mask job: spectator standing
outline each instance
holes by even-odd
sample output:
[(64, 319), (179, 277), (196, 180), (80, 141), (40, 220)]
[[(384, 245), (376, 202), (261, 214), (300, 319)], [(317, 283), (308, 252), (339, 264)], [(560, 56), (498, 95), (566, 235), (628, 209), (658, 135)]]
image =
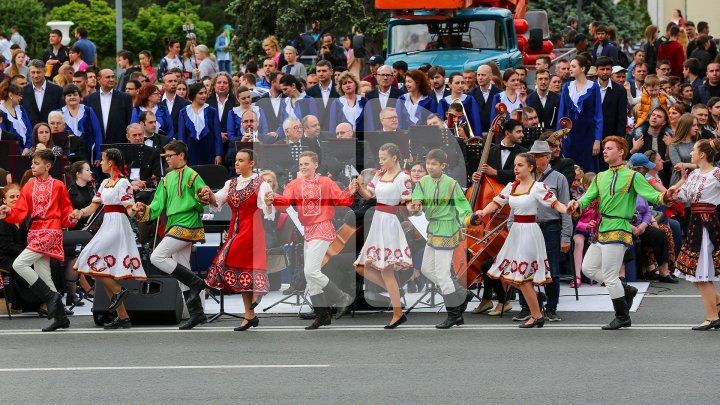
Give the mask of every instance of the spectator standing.
[(62, 38), (62, 31), (55, 29), (49, 33), (49, 39), (50, 47), (44, 52), (42, 60), (46, 63), (44, 64), (52, 66), (51, 70), (45, 72), (45, 77), (51, 80), (59, 73), (59, 68), (61, 65), (69, 63), (69, 49), (61, 44)]
[(149, 111), (153, 113), (156, 119), (156, 123), (159, 133), (171, 139), (175, 137), (175, 133), (170, 113), (165, 104), (162, 100), (160, 91), (158, 87), (149, 83), (147, 83), (141, 86), (135, 99), (130, 122), (135, 123), (139, 123), (139, 116), (145, 111)]
[(19, 146), (19, 150), (22, 155), (27, 155), (32, 145), (32, 127), (27, 114), (21, 104), (22, 96), (22, 89), (18, 86), (6, 81), (0, 84), (0, 117), (2, 120), (0, 127), (3, 131), (8, 132), (14, 135)]
[(671, 67), (670, 75), (682, 77), (683, 68), (683, 64), (685, 60), (685, 53), (684, 49), (678, 40), (680, 29), (678, 26), (672, 26), (669, 31), (669, 39), (658, 47), (657, 60), (669, 60)]
[(7, 61), (11, 60), (12, 55), (11, 48), (12, 44), (8, 38), (6, 33), (4, 32), (0, 32), (0, 55), (2, 55)]
[(355, 52), (352, 46), (352, 35), (349, 35), (342, 39), (342, 47), (345, 53), (346, 57), (346, 61), (348, 70), (355, 74), (359, 79), (362, 68), (363, 60), (355, 56)]
[(284, 57), (288, 64), (283, 67), (283, 73), (292, 75), (298, 78), (305, 79), (307, 78), (307, 72), (305, 66), (297, 61), (297, 50), (292, 46), (286, 46), (284, 49)]
[(194, 72), (195, 80), (197, 81), (207, 77), (213, 77), (219, 72), (218, 66), (215, 60), (215, 56), (211, 54), (207, 46), (202, 44), (195, 46), (195, 58), (197, 63), (197, 67)]
[(73, 135), (82, 139), (85, 146), (85, 156), (78, 157), (78, 159), (84, 159), (90, 162), (100, 161), (101, 157), (100, 145), (102, 144), (102, 134), (98, 118), (93, 109), (81, 103), (81, 99), (80, 90), (72, 84), (67, 86), (63, 90), (63, 96), (66, 104), (61, 110), (67, 133)]
[[(718, 53), (717, 47), (714, 40), (710, 34), (709, 24), (704, 21), (700, 21), (697, 25), (697, 30), (698, 36), (702, 35), (706, 35), (710, 37), (710, 47), (707, 49), (713, 59), (717, 57)], [(696, 42), (692, 42), (688, 44), (687, 51), (687, 55), (691, 55), (697, 46)]]
[(316, 85), (307, 89), (306, 94), (311, 97), (315, 98), (317, 105), (318, 114), (314, 114), (319, 118), (321, 125), (323, 131), (329, 130), (329, 108), (333, 101), (339, 97), (333, 77), (333, 67), (332, 63), (326, 60), (321, 60), (316, 65), (316, 73), (320, 82)]
[[(184, 66), (182, 58), (180, 56), (180, 42), (171, 38), (166, 45), (166, 55), (161, 60), (159, 64), (157, 75), (158, 80), (163, 81), (164, 76), (171, 70), (177, 68), (184, 72)], [(183, 74), (183, 80), (185, 77)]]
[(231, 31), (232, 27), (229, 25), (225, 25), (223, 31), (216, 38), (214, 47), (218, 63), (219, 70), (226, 72), (232, 76), (232, 56), (229, 47), (231, 43)]
[(31, 124), (33, 126), (41, 122), (46, 122), (48, 115), (51, 111), (59, 110), (65, 104), (62, 93), (62, 88), (51, 82), (45, 78), (45, 62), (36, 59), (30, 61), (28, 71), (31, 81), (31, 85), (24, 86), (22, 104), (26, 111)]
[(70, 64), (73, 69), (73, 72), (84, 71), (86, 70), (88, 65), (82, 58), (82, 52), (80, 48), (73, 44), (69, 51), (69, 60)]
[(709, 51), (711, 44), (712, 38), (706, 35), (701, 35), (695, 40), (696, 48), (692, 52), (689, 57), (696, 59), (700, 62), (700, 71), (705, 72), (708, 64), (712, 61), (712, 57)]
[(133, 66), (134, 60), (134, 53), (130, 51), (126, 50), (120, 50), (117, 54), (116, 60), (119, 68), (123, 70), (118, 80), (116, 90), (123, 91), (127, 82), (131, 80), (132, 73), (136, 72), (140, 72), (140, 68), (136, 66)]
[(97, 50), (96, 46), (93, 42), (88, 39), (88, 30), (84, 27), (80, 26), (75, 31), (75, 37), (76, 41), (73, 45), (79, 48), (81, 52), (82, 60), (88, 65), (98, 66), (97, 55)]
[(23, 36), (19, 33), (18, 28), (17, 26), (12, 26), (11, 29), (11, 33), (10, 42), (19, 46), (23, 51), (27, 48), (27, 44)]
[(280, 46), (278, 41), (276, 37), (271, 35), (263, 40), (262, 46), (268, 58), (272, 59), (275, 63), (275, 69), (281, 70), (287, 63), (282, 52), (280, 52)]
[(125, 134), (126, 127), (130, 124), (132, 109), (132, 100), (130, 96), (120, 91), (115, 90), (115, 73), (110, 69), (104, 69), (99, 72), (100, 91), (89, 95), (83, 101), (84, 104), (91, 107), (95, 111), (100, 123), (102, 134), (103, 144), (124, 143), (126, 139)]
[(599, 57), (609, 57), (612, 61), (613, 66), (618, 64), (618, 50), (616, 45), (608, 37), (608, 28), (604, 25), (599, 25), (595, 31), (597, 38), (597, 42), (594, 47), (593, 52), (593, 62), (596, 62)]
[(162, 102), (170, 113), (173, 128), (177, 128), (178, 122), (178, 117), (180, 110), (188, 104), (188, 101), (181, 97), (178, 97), (176, 92), (180, 81), (180, 75), (175, 73), (168, 73), (163, 76), (163, 85), (162, 83), (163, 93)]
[(220, 118), (220, 130), (223, 142), (227, 142), (227, 136), (228, 117), (236, 103), (236, 100), (233, 94), (232, 80), (229, 74), (225, 72), (219, 72), (213, 79), (211, 86), (211, 90), (208, 97), (207, 104), (216, 109)]
[(26, 54), (22, 49), (16, 49), (12, 51), (12, 56), (10, 60), (9, 66), (4, 69), (4, 73), (10, 78), (20, 75), (26, 78), (29, 76), (28, 68), (25, 64)]
[(195, 56), (195, 46), (196, 35), (193, 33), (188, 33), (186, 37), (186, 44), (183, 53), (182, 57), (183, 65), (183, 69), (182, 69), (185, 73), (185, 81), (188, 86), (194, 83), (196, 80), (194, 77), (194, 73), (198, 65)]
[(152, 62), (152, 55), (150, 51), (146, 50), (142, 50), (139, 54), (140, 71), (145, 75), (147, 79), (147, 83), (153, 84), (157, 79), (157, 74), (153, 66)]
[(711, 97), (720, 97), (720, 63), (713, 62), (708, 65), (706, 73), (706, 79), (705, 83), (694, 90), (692, 103), (694, 104), (701, 103), (706, 105)]
[(217, 110), (206, 103), (208, 96), (207, 91), (202, 83), (198, 82), (189, 86), (188, 98), (191, 103), (180, 111), (177, 132), (177, 139), (185, 142), (193, 153), (188, 156), (188, 166), (204, 164), (222, 164), (222, 140), (220, 130), (220, 123)]
[(326, 60), (330, 62), (334, 68), (341, 67), (347, 67), (347, 59), (342, 47), (338, 46), (335, 42), (335, 37), (331, 34), (327, 33), (323, 36), (321, 48), (318, 54), (318, 60)]
[(644, 35), (646, 43), (645, 44), (643, 50), (645, 53), (645, 61), (648, 65), (648, 71), (655, 71), (655, 65), (658, 59), (657, 56), (659, 36), (659, 28), (655, 25), (649, 25), (645, 30)]

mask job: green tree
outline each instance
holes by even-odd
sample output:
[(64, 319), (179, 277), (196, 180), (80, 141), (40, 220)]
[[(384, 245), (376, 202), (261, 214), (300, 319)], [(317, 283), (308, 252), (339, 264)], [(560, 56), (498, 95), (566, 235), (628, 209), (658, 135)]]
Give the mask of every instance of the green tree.
[[(642, 9), (632, 0), (620, 0), (617, 4), (611, 0), (583, 1), (582, 15), (583, 27), (579, 27), (579, 32), (587, 32), (587, 25), (592, 21), (600, 21), (616, 28), (617, 37), (628, 37), (636, 40), (640, 38), (646, 26), (652, 24), (647, 11)], [(551, 32), (562, 32), (566, 24), (566, 17), (572, 15), (577, 16), (577, 0), (536, 0), (529, 3), (529, 9), (543, 9), (547, 11), (550, 21)]]
[(63, 20), (72, 21), (74, 24), (71, 30), (71, 35), (74, 39), (73, 35), (75, 27), (82, 26), (88, 29), (88, 38), (96, 45), (98, 54), (98, 61), (106, 57), (110, 57), (115, 54), (115, 10), (109, 6), (107, 1), (103, 0), (90, 0), (88, 5), (74, 0), (65, 5), (53, 8), (50, 13), (49, 20)]
[(242, 21), (235, 31), (236, 40), (235, 44), (240, 54), (245, 60), (253, 56), (263, 55), (261, 44), (262, 40), (269, 35), (277, 36), (282, 45), (297, 39), (300, 34), (308, 30), (312, 21), (320, 20), (322, 32), (330, 32), (338, 36), (348, 35), (355, 29), (366, 36), (366, 48), (372, 52), (379, 52), (382, 48), (389, 12), (374, 9), (372, 0), (337, 0), (333, 2), (318, 0), (231, 0), (226, 12), (231, 15), (253, 16)]
[(182, 29), (184, 24), (192, 23), (195, 27), (194, 31), (198, 37), (198, 43), (207, 43), (211, 48), (214, 44), (213, 24), (200, 18), (198, 14), (200, 6), (187, 4), (183, 1), (171, 1), (165, 7), (154, 4), (139, 9), (137, 16), (133, 19), (124, 20), (124, 41), (132, 45), (132, 50), (139, 51), (145, 49), (150, 50), (154, 57), (154, 63), (158, 63), (159, 59), (165, 55), (165, 43), (168, 38), (183, 40), (186, 35)]
[(49, 28), (45, 25), (47, 21), (44, 8), (42, 4), (39, 0), (14, 0), (10, 1), (0, 1), (0, 29), (6, 32), (9, 37), (10, 29), (13, 25), (17, 26), (19, 31), (26, 41), (28, 45), (26, 50), (29, 56), (34, 57), (40, 57), (43, 51), (48, 45), (48, 39)]

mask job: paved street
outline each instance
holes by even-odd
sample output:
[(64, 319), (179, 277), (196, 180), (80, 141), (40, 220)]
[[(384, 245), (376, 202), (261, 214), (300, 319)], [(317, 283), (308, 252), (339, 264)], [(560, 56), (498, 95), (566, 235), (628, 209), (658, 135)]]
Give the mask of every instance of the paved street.
[(715, 401), (718, 393), (717, 376), (720, 331), (694, 332), (688, 329), (705, 318), (695, 289), (683, 282), (668, 289), (653, 283), (638, 312), (633, 314), (633, 328), (617, 332), (599, 331), (599, 326), (612, 318), (610, 313), (562, 313), (563, 321), (538, 330), (518, 330), (509, 317), (501, 319), (466, 313), (466, 326), (440, 332), (432, 326), (443, 318), (442, 314), (411, 314), (409, 323), (394, 331), (382, 330), (390, 314), (363, 314), (334, 321), (333, 326), (312, 332), (301, 329), (308, 323), (289, 316), (262, 317), (260, 327), (245, 333), (231, 331), (237, 321), (227, 320), (187, 332), (165, 327), (137, 327), (127, 331), (105, 332), (94, 326), (90, 317), (73, 317), (71, 330), (50, 334), (38, 332), (48, 321), (36, 318), (0, 319), (1, 354), (0, 382), (4, 403), (176, 403), (180, 402), (245, 403), (468, 403), (707, 403)]

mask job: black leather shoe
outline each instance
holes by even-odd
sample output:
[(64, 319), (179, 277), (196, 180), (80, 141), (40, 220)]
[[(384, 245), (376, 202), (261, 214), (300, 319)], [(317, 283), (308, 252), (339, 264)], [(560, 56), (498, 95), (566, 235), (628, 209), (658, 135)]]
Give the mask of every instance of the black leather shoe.
[(616, 330), (625, 327), (631, 327), (631, 320), (629, 314), (629, 308), (626, 301), (625, 297), (621, 297), (612, 300), (613, 306), (615, 310), (615, 318), (608, 324), (601, 327), (602, 330)]
[(127, 329), (131, 328), (131, 322), (129, 318), (122, 319), (118, 316), (110, 323), (104, 325), (104, 329), (108, 330), (119, 329)]
[(250, 320), (246, 319), (240, 326), (233, 329), (235, 331), (244, 331), (252, 327), (257, 327), (259, 324), (259, 319), (257, 316)]
[(331, 321), (332, 317), (328, 308), (320, 308), (316, 307), (315, 309), (317, 316), (312, 324), (304, 328), (307, 330), (315, 330), (323, 326), (327, 326), (331, 325)]
[(54, 331), (58, 329), (65, 329), (69, 328), (70, 324), (69, 320), (66, 316), (62, 316), (64, 317), (57, 318), (54, 320), (52, 324), (47, 327), (42, 329), (43, 332), (50, 332)]
[(191, 315), (189, 319), (183, 323), (179, 325), (179, 330), (188, 330), (192, 329), (196, 326), (207, 322), (207, 318), (204, 313), (200, 314)]
[(667, 276), (658, 276), (658, 282), (663, 283), (668, 283), (675, 284), (679, 283), (679, 281), (669, 275)]
[(636, 296), (638, 292), (637, 288), (627, 284), (624, 284), (623, 286), (625, 293), (625, 299), (627, 304), (628, 310), (630, 310), (633, 304), (634, 299)]
[(313, 311), (312, 312), (306, 313), (301, 313), (298, 315), (299, 319), (306, 320), (313, 320), (317, 318), (317, 314)]
[(448, 307), (447, 310), (447, 318), (441, 323), (435, 326), (438, 329), (448, 329), (455, 325), (459, 326), (464, 324), (464, 319), (460, 311), (460, 307)]
[(117, 308), (122, 302), (126, 297), (129, 292), (126, 288), (122, 287), (120, 292), (118, 294), (114, 294), (111, 299), (108, 308), (108, 312), (111, 312), (116, 310)]
[(407, 321), (407, 318), (405, 314), (403, 314), (397, 321), (391, 324), (388, 324), (384, 326), (384, 329), (394, 329), (396, 328)]
[(546, 318), (541, 316), (540, 318), (536, 318), (533, 316), (531, 316), (531, 319), (533, 319), (533, 323), (523, 323), (517, 326), (520, 328), (542, 328), (544, 325)]

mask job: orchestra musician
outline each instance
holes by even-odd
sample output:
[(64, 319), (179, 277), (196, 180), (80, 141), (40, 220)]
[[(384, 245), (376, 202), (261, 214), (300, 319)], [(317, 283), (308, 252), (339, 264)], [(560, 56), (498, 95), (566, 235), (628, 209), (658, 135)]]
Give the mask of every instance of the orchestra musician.
[[(480, 123), (479, 107), (475, 99), (463, 92), (464, 86), (463, 75), (458, 72), (450, 73), (449, 79), (451, 92), (450, 95), (443, 97), (439, 102), (437, 112), (441, 117), (446, 116), (450, 122), (450, 108), (453, 103), (462, 103), (461, 111), (466, 125), (470, 125), (474, 133), (482, 133), (482, 127)], [(455, 113), (459, 110), (454, 107)], [(447, 125), (451, 128), (453, 126)]]
[(504, 136), (499, 145), (493, 145), (490, 150), (487, 163), (481, 167), (480, 171), (473, 174), (471, 179), (475, 182), (479, 181), (482, 174), (495, 177), (498, 182), (505, 185), (515, 180), (515, 176), (513, 167), (515, 158), (518, 154), (527, 152), (527, 149), (521, 146), (524, 134), (521, 122), (511, 119), (505, 122), (503, 126)]

